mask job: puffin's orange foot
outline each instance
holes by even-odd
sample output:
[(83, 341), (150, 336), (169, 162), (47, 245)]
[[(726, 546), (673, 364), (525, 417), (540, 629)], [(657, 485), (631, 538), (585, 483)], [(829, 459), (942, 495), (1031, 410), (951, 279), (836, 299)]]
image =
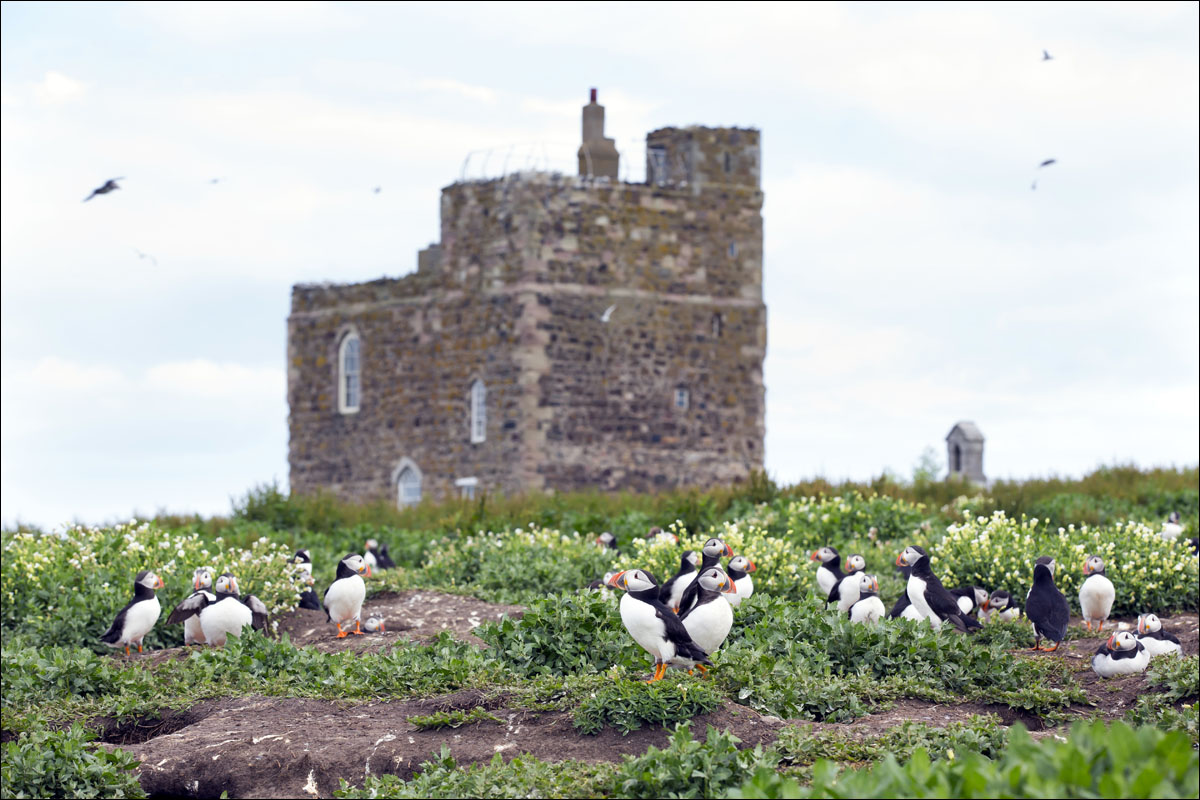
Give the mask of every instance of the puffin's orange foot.
[(360, 625), (360, 621), (356, 619), (355, 629), (351, 632), (357, 635), (365, 635), (365, 632), (361, 630)]
[(140, 655), (143, 651), (143, 648), (142, 643), (139, 642), (138, 647), (138, 651)]
[(338, 633), (335, 638), (341, 639), (342, 638), (346, 638), (349, 634), (351, 632), (345, 631), (340, 631), (339, 629), (339, 633)]
[(127, 657), (130, 656), (131, 652), (130, 651), (130, 647), (127, 645), (125, 648), (125, 652)]
[(653, 677), (645, 682), (647, 683), (652, 683), (662, 679), (666, 669), (666, 663), (656, 664), (656, 669)]
[(700, 671), (703, 674), (707, 674), (708, 670), (706, 666), (702, 664), (697, 664), (696, 666)]
[(1097, 630), (1098, 633), (1102, 633), (1104, 621), (1102, 620), (1098, 623)]
[(1091, 629), (1091, 626), (1090, 619), (1085, 619), (1085, 624), (1086, 628), (1090, 633)]

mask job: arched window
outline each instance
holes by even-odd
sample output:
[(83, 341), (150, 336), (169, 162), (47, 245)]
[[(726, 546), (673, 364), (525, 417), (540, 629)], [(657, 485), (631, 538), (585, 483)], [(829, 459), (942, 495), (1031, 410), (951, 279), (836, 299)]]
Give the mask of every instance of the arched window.
[(480, 443), (486, 441), (486, 388), (482, 380), (476, 379), (470, 388), (470, 441), (474, 443)]
[(359, 411), (361, 396), (361, 342), (357, 333), (351, 332), (344, 336), (339, 348), (338, 408), (340, 413), (345, 414), (355, 413)]
[(960, 473), (963, 471), (962, 462), (962, 453), (961, 446), (956, 443), (953, 448), (953, 472)]
[(422, 474), (415, 464), (406, 458), (402, 460), (395, 474), (395, 481), (397, 489), (397, 499), (398, 507), (402, 508), (420, 503), (422, 496)]

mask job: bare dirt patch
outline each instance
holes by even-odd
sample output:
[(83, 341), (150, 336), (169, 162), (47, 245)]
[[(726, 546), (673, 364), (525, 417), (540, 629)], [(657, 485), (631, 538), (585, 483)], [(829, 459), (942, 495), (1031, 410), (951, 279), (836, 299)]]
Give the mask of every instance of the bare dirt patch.
[[(650, 745), (665, 747), (669, 734), (664, 728), (644, 728), (624, 736), (609, 728), (592, 737), (576, 732), (569, 713), (496, 708), (490, 712), (502, 722), (483, 721), (456, 729), (421, 730), (407, 722), (407, 716), (474, 706), (483, 696), (468, 691), (429, 700), (348, 705), (316, 700), (255, 697), (224, 701), (209, 706), (203, 717), (182, 728), (124, 748), (142, 760), (138, 778), (148, 794), (212, 798), (226, 791), (230, 797), (329, 797), (339, 785), (339, 777), (359, 785), (367, 774), (392, 773), (409, 779), (418, 765), (448, 744), (460, 765), (489, 761), (497, 752), (509, 757), (528, 752), (544, 760), (619, 761), (624, 754), (642, 754)], [(720, 709), (694, 719), (693, 728), (702, 732), (708, 724), (732, 732), (748, 746), (771, 743), (784, 722), (727, 702)]]

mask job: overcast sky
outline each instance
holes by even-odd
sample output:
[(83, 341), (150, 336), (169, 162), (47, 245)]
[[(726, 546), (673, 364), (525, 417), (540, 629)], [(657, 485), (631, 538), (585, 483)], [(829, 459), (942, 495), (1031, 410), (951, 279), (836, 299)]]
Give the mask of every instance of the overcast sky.
[[(399, 276), (415, 269), (416, 251), (438, 238), (439, 189), (458, 179), (529, 167), (573, 169), (581, 105), (597, 86), (630, 179), (641, 180), (644, 133), (659, 126), (693, 124), (755, 126), (763, 131), (768, 471), (784, 483), (814, 476), (866, 479), (888, 468), (907, 476), (924, 447), (935, 446), (944, 462), (944, 437), (958, 419), (974, 420), (986, 436), (985, 469), (990, 477), (1076, 475), (1103, 463), (1196, 464), (1200, 447), (1198, 231), (1198, 17), (1196, 4), (565, 4), (206, 4), (4, 4), (2, 8), (2, 510), (5, 523), (113, 519), (163, 509), (221, 514), (254, 483), (287, 479), (285, 347), (291, 283)], [(124, 177), (120, 191), (79, 202), (111, 177)]]

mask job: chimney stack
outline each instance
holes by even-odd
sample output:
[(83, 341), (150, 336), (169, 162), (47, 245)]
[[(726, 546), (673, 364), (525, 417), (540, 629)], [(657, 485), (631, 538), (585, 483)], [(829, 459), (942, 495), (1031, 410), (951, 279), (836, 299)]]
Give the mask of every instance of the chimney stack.
[(583, 107), (582, 120), (582, 143), (578, 152), (579, 174), (586, 177), (607, 177), (615, 181), (618, 179), (619, 156), (616, 149), (614, 140), (604, 136), (604, 107), (597, 103), (597, 88), (590, 88), (590, 103)]

